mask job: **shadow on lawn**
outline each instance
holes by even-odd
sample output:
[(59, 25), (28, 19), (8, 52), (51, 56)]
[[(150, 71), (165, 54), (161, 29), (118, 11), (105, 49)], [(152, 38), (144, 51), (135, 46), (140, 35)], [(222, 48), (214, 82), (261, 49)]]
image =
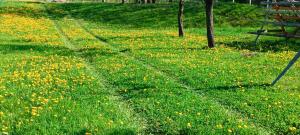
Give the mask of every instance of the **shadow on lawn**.
[(240, 86), (236, 85), (231, 86), (229, 85), (222, 86), (218, 86), (202, 89), (196, 89), (196, 91), (199, 91), (200, 90), (205, 92), (218, 90), (219, 91), (235, 91), (242, 88), (247, 88), (245, 89), (254, 88), (258, 88), (256, 87), (264, 88), (268, 88), (272, 85), (268, 83), (260, 83), (262, 84), (256, 83), (258, 84), (250, 84), (238, 85)]
[(300, 49), (300, 43), (295, 41), (296, 40), (289, 40), (287, 44), (286, 44), (285, 40), (269, 40), (265, 39), (267, 40), (260, 40), (258, 44), (256, 46), (253, 39), (253, 41), (239, 41), (223, 42), (219, 42), (219, 44), (223, 44), (226, 46), (233, 47), (237, 49), (244, 49), (252, 51), (265, 52), (271, 51), (274, 52), (289, 51), (293, 51), (298, 52)]
[[(70, 13), (74, 18), (78, 19), (82, 19), (86, 21), (125, 26), (134, 27), (146, 27), (150, 28), (157, 27), (177, 27), (177, 15), (178, 5), (177, 3), (157, 4), (136, 4), (98, 3), (48, 3), (44, 4), (48, 7), (50, 13), (54, 18), (58, 19), (62, 19)], [(259, 16), (260, 12), (254, 12), (260, 8), (255, 7), (251, 7), (244, 5), (238, 4), (238, 5), (229, 3), (223, 4), (219, 5), (216, 5), (215, 9), (216, 9), (215, 15), (218, 16), (215, 20), (215, 25), (228, 25), (228, 24), (236, 26), (239, 25), (257, 25), (257, 23), (245, 18), (255, 17)], [(197, 27), (197, 28), (205, 26), (205, 15), (204, 4), (192, 2), (187, 2), (185, 10), (185, 26), (190, 27)], [(48, 17), (42, 8), (37, 8), (37, 9), (24, 6), (20, 6), (18, 7), (0, 7), (0, 13), (11, 13), (19, 15), (24, 16), (35, 18), (40, 17)], [(241, 11), (241, 7), (246, 8)], [(35, 2), (30, 4), (36, 4)], [(226, 14), (224, 17), (224, 12)], [(235, 15), (238, 13), (240, 15)]]
[(57, 46), (41, 45), (23, 44), (13, 44), (9, 43), (11, 44), (0, 44), (0, 52), (5, 53), (3, 54), (12, 53), (18, 51), (24, 51), (41, 52), (54, 52), (60, 54), (67, 55), (71, 55), (72, 53), (72, 51), (65, 47)]
[(14, 53), (22, 51), (27, 52), (35, 52), (42, 53), (46, 55), (51, 55), (70, 56), (75, 56), (78, 54), (84, 57), (88, 60), (93, 61), (96, 55), (105, 56), (111, 56), (116, 55), (119, 53), (117, 52), (112, 51), (109, 49), (89, 48), (84, 48), (72, 50), (66, 47), (62, 46), (58, 46), (42, 45), (22, 44), (0, 44), (0, 53), (3, 54), (7, 54)]
[[(102, 132), (107, 134), (108, 135), (133, 135), (137, 134), (136, 132), (131, 129), (121, 129), (115, 128), (117, 129), (108, 129), (108, 130), (103, 132), (102, 130)], [(66, 134), (81, 135), (86, 135), (87, 133), (91, 133), (91, 131), (88, 131), (90, 130), (84, 128), (84, 129), (81, 130), (77, 132), (72, 133), (68, 133)]]

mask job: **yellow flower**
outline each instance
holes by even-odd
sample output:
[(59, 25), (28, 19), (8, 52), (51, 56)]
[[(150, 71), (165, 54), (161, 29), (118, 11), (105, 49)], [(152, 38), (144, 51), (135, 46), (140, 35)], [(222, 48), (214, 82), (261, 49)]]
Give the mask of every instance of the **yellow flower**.
[(223, 128), (223, 125), (219, 124), (215, 126), (220, 129)]
[(232, 133), (234, 131), (231, 129), (226, 130), (230, 133)]
[(192, 127), (191, 123), (187, 123), (187, 127), (190, 128)]
[(289, 127), (289, 131), (294, 132), (298, 129), (295, 127)]
[(86, 132), (85, 135), (92, 135), (92, 133)]

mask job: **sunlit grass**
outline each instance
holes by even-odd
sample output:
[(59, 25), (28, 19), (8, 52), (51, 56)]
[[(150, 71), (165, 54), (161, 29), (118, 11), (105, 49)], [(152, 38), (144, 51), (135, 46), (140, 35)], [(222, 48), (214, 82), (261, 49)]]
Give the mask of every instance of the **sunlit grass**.
[[(212, 50), (206, 47), (205, 29), (187, 29), (185, 38), (178, 38), (176, 28), (170, 27), (140, 27), (149, 23), (142, 24), (138, 27), (130, 27), (112, 23), (108, 20), (100, 22), (89, 20), (82, 16), (87, 13), (86, 5), (69, 6), (67, 5), (22, 3), (6, 2), (1, 9), (1, 17), (0, 34), (0, 100), (0, 131), (4, 134), (38, 133), (45, 134), (181, 134), (298, 134), (300, 127), (300, 113), (299, 72), (300, 66), (299, 61), (274, 88), (268, 85), (274, 79), (299, 48), (299, 42), (291, 41), (291, 45), (286, 46), (275, 38), (264, 38), (258, 46), (251, 45), (254, 37), (245, 33), (257, 28), (242, 28), (230, 27), (216, 28), (216, 41), (218, 46)], [(113, 6), (109, 4), (104, 6)]]

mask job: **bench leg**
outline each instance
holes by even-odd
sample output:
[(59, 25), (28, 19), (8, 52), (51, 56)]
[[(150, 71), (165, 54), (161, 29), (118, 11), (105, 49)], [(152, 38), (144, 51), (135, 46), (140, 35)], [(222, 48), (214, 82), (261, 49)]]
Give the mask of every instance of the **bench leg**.
[(299, 58), (300, 56), (300, 49), (299, 51), (295, 56), (289, 63), (287, 66), (277, 78), (273, 81), (271, 85), (273, 85), (274, 86), (286, 73), (294, 64)]
[(264, 28), (264, 24), (263, 24), (260, 29), (257, 33), (257, 34), (254, 44), (257, 45), (259, 37), (261, 36), (260, 33), (263, 29)]
[(259, 37), (260, 37), (260, 34), (258, 34), (256, 38), (254, 43), (256, 44), (254, 45), (257, 45)]

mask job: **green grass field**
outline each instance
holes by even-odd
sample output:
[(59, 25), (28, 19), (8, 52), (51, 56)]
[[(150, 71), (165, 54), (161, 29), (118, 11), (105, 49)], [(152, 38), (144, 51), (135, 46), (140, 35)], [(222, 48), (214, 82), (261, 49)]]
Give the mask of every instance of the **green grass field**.
[(261, 15), (255, 12), (261, 10), (255, 6), (226, 4), (216, 6), (215, 10), (217, 47), (213, 49), (206, 48), (206, 42), (203, 5), (186, 4), (186, 36), (182, 38), (177, 37), (176, 20), (176, 6), (163, 4), (156, 5), (114, 4), (67, 4), (20, 2), (1, 1), (0, 7), (0, 134), (153, 134), (300, 134), (300, 62), (296, 63), (283, 79), (275, 86), (269, 85), (272, 81), (281, 71), (300, 48), (299, 41), (291, 40), (287, 46), (283, 39), (263, 37), (258, 45), (252, 45), (255, 36), (246, 33), (258, 29), (259, 24), (251, 24), (251, 18), (259, 19)]

